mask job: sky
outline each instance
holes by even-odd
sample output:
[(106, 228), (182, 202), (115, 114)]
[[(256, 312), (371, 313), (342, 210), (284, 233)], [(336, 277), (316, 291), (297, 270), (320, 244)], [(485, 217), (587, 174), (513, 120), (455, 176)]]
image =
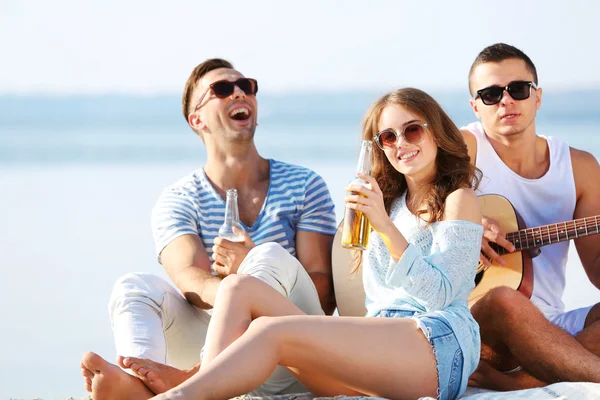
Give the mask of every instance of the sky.
[(513, 0), (497, 1), (336, 1), (306, 0), (300, 1), (256, 0), (252, 1), (124, 0), (83, 1), (75, 0), (0, 0), (0, 94), (41, 93), (137, 93), (142, 94), (179, 93), (193, 68), (207, 58), (222, 57), (231, 60), (244, 74), (259, 79), (261, 90), (270, 92), (359, 90), (409, 85), (427, 89), (465, 89), (468, 69), (479, 51), (488, 45), (501, 41), (517, 46), (531, 57), (538, 68), (541, 86), (556, 88), (600, 88), (600, 54), (598, 50), (600, 1)]

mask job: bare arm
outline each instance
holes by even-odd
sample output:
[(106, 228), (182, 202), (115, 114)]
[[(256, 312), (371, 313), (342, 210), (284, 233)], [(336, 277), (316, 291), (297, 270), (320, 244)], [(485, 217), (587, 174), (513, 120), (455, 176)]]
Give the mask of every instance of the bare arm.
[(317, 290), (323, 311), (330, 316), (333, 312), (336, 305), (333, 290), (331, 255), (333, 239), (332, 235), (323, 234), (301, 230), (298, 230), (296, 234), (296, 251), (298, 260), (304, 267), (310, 276)]
[(461, 132), (464, 140), (467, 146), (468, 156), (469, 154), (471, 164), (475, 165), (476, 160), (477, 144), (476, 139), (472, 132), (466, 129), (462, 129)]
[(184, 295), (189, 302), (202, 309), (209, 309), (213, 307), (216, 293), (220, 283), (220, 279), (212, 276), (210, 269), (210, 262), (208, 255), (200, 238), (196, 235), (187, 234), (178, 237), (168, 244), (161, 253), (161, 260), (162, 264), (170, 278)]
[[(600, 166), (594, 156), (586, 152), (571, 148), (571, 156), (575, 182), (577, 200), (574, 215), (575, 219), (600, 215)], [(594, 235), (574, 240), (577, 251), (587, 275), (592, 283), (600, 290), (600, 235)], [(600, 221), (599, 216), (596, 221)]]

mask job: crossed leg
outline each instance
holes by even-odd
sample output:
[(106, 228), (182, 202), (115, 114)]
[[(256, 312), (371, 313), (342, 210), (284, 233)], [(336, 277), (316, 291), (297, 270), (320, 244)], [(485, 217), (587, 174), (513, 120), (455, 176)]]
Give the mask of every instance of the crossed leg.
[(199, 372), (179, 386), (154, 398), (159, 399), (191, 398), (206, 399), (230, 398), (250, 391), (262, 384), (279, 364), (288, 367), (308, 389), (318, 396), (347, 395), (372, 395), (393, 398), (416, 398), (424, 396), (436, 396), (438, 386), (436, 362), (431, 345), (412, 319), (306, 316), (294, 305), (269, 286), (251, 277), (233, 276), (225, 279), (220, 288), (208, 334), (204, 358)]
[[(482, 360), (478, 369), (470, 378), (469, 385), (498, 390), (514, 390), (540, 386), (559, 381), (575, 381), (600, 382), (600, 305), (593, 306), (587, 317), (584, 330), (574, 337), (548, 321), (534, 305), (522, 294), (506, 287), (493, 289), (470, 309), (481, 327), (482, 347)], [(518, 365), (522, 366), (524, 370), (509, 374), (498, 372), (512, 369)]]

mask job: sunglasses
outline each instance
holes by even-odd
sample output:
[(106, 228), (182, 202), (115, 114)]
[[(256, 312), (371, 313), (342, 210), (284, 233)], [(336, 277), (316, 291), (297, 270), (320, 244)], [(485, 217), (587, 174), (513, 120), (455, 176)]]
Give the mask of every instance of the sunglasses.
[(537, 89), (537, 85), (531, 81), (513, 81), (504, 87), (498, 86), (492, 86), (478, 90), (473, 98), (475, 100), (480, 97), (484, 105), (493, 105), (499, 103), (503, 96), (505, 89), (514, 100), (524, 100), (530, 97), (531, 88)]
[(399, 134), (391, 128), (381, 131), (374, 135), (373, 140), (379, 148), (383, 150), (395, 147), (399, 139), (399, 135), (403, 137), (405, 141), (411, 144), (416, 144), (422, 141), (425, 135), (425, 130), (428, 126), (427, 122), (415, 121), (406, 125)]
[(197, 111), (207, 93), (212, 90), (212, 91), (217, 98), (222, 99), (231, 96), (235, 90), (235, 86), (239, 87), (246, 95), (255, 95), (258, 91), (258, 85), (257, 80), (249, 78), (241, 78), (233, 82), (226, 80), (222, 80), (211, 83), (208, 89), (203, 93), (193, 111)]

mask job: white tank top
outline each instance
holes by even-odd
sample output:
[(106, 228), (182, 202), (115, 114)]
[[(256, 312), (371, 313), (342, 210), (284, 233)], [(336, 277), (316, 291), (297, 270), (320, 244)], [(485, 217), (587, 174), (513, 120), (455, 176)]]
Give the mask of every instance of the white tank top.
[[(477, 142), (476, 165), (484, 174), (477, 194), (500, 194), (508, 199), (522, 218), (528, 228), (565, 221), (573, 219), (576, 202), (576, 193), (569, 146), (559, 138), (540, 136), (547, 141), (550, 155), (550, 166), (545, 175), (537, 179), (527, 179), (520, 176), (510, 169), (498, 156), (484, 132), (480, 122), (474, 122), (463, 128), (473, 132)], [(570, 241), (566, 241), (541, 247), (541, 254), (533, 259), (534, 278), (532, 298), (532, 302), (548, 317), (564, 311), (562, 297), (565, 286), (565, 271)]]

